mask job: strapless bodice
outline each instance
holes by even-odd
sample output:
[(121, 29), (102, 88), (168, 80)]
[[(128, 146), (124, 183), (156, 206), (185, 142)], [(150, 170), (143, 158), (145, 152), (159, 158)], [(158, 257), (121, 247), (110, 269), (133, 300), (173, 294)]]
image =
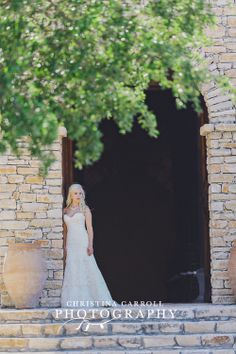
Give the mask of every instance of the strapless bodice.
[(76, 212), (73, 216), (70, 216), (66, 214), (64, 214), (64, 220), (67, 226), (69, 227), (74, 225), (78, 226), (82, 226), (85, 227), (85, 216), (84, 214), (80, 212)]

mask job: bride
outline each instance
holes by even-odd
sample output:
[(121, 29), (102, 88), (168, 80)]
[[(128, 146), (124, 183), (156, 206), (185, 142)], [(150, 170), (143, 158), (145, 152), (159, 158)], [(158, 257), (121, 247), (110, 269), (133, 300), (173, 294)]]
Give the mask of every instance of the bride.
[(66, 227), (65, 244), (65, 252), (66, 262), (61, 297), (61, 307), (98, 306), (111, 306), (119, 304), (113, 300), (105, 281), (99, 269), (94, 256), (93, 243), (93, 237), (92, 214), (90, 209), (85, 201), (85, 192), (81, 184), (72, 184), (69, 188), (66, 204), (63, 216)]

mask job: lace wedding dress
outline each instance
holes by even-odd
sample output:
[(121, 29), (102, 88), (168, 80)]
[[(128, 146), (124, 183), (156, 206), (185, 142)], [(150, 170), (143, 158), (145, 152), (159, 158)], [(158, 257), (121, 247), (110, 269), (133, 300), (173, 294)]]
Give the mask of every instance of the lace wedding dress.
[(80, 212), (77, 212), (71, 216), (64, 214), (64, 220), (67, 226), (67, 253), (66, 262), (61, 297), (61, 307), (80, 307), (87, 306), (91, 307), (96, 306), (113, 306), (119, 304), (114, 300), (113, 300), (105, 281), (99, 269), (93, 254), (89, 256), (87, 252), (88, 242), (88, 234), (85, 225), (85, 218), (84, 214)]

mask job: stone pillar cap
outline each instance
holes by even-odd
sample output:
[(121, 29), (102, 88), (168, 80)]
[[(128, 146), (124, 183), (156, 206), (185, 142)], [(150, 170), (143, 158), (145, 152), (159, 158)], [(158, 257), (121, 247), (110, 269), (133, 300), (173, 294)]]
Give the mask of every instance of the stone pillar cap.
[(66, 127), (62, 126), (59, 126), (58, 129), (58, 136), (61, 137), (67, 137), (67, 131)]

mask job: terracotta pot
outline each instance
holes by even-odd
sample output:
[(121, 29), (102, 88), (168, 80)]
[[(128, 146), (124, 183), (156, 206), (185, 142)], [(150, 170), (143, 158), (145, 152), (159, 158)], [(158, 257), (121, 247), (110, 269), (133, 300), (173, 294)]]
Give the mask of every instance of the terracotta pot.
[(236, 240), (234, 240), (232, 246), (231, 250), (230, 251), (229, 259), (228, 270), (229, 278), (233, 293), (236, 302)]
[(42, 250), (39, 243), (37, 241), (31, 244), (13, 243), (9, 243), (8, 250), (4, 260), (3, 271), (3, 279), (8, 293), (16, 308), (33, 308), (38, 306), (40, 296), (47, 278), (47, 269), (46, 262), (43, 256)]

